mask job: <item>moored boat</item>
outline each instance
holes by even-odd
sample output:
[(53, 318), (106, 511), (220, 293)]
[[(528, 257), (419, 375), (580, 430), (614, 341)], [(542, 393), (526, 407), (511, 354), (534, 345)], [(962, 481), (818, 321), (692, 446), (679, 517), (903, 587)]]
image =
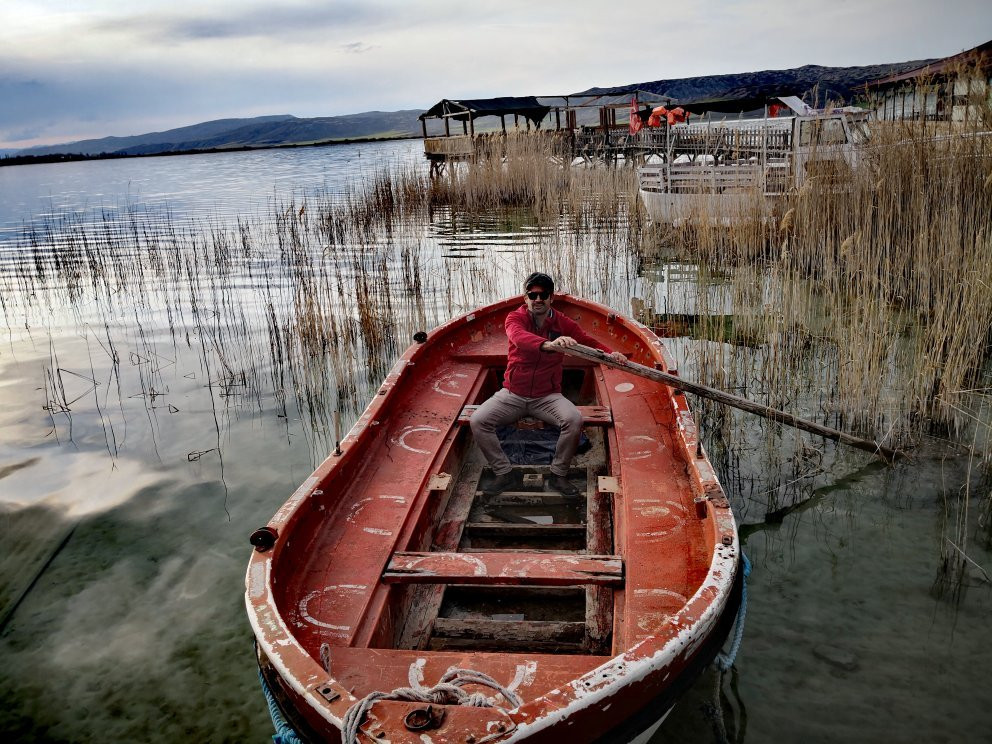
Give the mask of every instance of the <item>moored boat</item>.
[[(582, 411), (589, 446), (573, 463), (570, 479), (582, 487), (578, 496), (544, 490), (548, 468), (526, 453), (541, 446), (527, 436), (538, 423), (525, 421), (509, 434), (523, 448), (520, 489), (489, 496), (485, 488), (493, 476), (472, 440), (468, 417), (500, 386), (507, 348), (503, 319), (521, 300), (513, 298), (476, 310), (424, 335), (399, 359), (350, 433), (253, 538), (254, 549), (246, 578), (246, 601), (263, 677), (288, 725), (305, 741), (482, 742), (632, 741), (647, 738), (683, 690), (718, 651), (736, 615), (741, 578), (737, 529), (727, 501), (701, 446), (683, 393), (590, 360), (567, 358), (562, 390)], [(555, 309), (576, 320), (589, 334), (636, 362), (672, 371), (675, 367), (660, 341), (645, 327), (593, 302), (557, 294)]]
[[(663, 150), (654, 155), (655, 160), (638, 168), (640, 197), (651, 220), (672, 224), (694, 219), (727, 226), (756, 219), (763, 220), (780, 214), (785, 196), (801, 188), (812, 177), (828, 183), (843, 182), (853, 169), (860, 167), (869, 137), (866, 111), (852, 107), (813, 110), (794, 96), (783, 96), (771, 105), (778, 109), (790, 108), (792, 115), (767, 117), (770, 106), (765, 106), (765, 118), (729, 119), (668, 126)], [(713, 101), (714, 111), (727, 112), (734, 101)], [(756, 103), (748, 99), (740, 106), (745, 109)], [(707, 110), (702, 104), (693, 108), (697, 114)]]

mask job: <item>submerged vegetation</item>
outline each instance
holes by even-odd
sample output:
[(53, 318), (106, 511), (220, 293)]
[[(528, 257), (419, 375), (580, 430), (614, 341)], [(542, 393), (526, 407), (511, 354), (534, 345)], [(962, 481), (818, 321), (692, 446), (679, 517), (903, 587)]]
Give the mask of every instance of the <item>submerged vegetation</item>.
[[(919, 122), (881, 133), (866, 167), (829, 180), (812, 179), (787, 199), (774, 223), (756, 218), (727, 229), (692, 220), (678, 228), (647, 225), (633, 168), (564, 167), (552, 138), (509, 136), (504, 151), (457, 166), (434, 180), (416, 166), (381, 168), (348, 195), (321, 193), (271, 205), (271, 214), (243, 216), (235, 224), (152, 218), (139, 210), (87, 224), (69, 214), (27, 230), (0, 268), (4, 315), (9, 328), (38, 328), (69, 307), (90, 350), (94, 391), (100, 374), (118, 380), (122, 364), (137, 367), (144, 404), (151, 406), (168, 384), (162, 371), (181, 354), (193, 352), (210, 389), (217, 431), (216, 456), (221, 457), (223, 417), (241, 410), (272, 411), (287, 422), (299, 417), (314, 462), (334, 447), (334, 414), (353, 421), (412, 334), (516, 290), (516, 278), (537, 266), (555, 274), (566, 289), (626, 310), (636, 296), (647, 323), (673, 283), (653, 284), (651, 278), (679, 269), (699, 323), (693, 339), (672, 341), (701, 381), (909, 451), (924, 441), (965, 452), (972, 462), (966, 487), (946, 502), (946, 573), (958, 578), (968, 569), (967, 544), (976, 532), (992, 543), (989, 357), (992, 321), (992, 139), (972, 132), (938, 136), (931, 125)], [(709, 450), (730, 493), (748, 509), (774, 516), (808, 498), (819, 474), (844, 453), (794, 433), (700, 401)], [(45, 387), (54, 430), (68, 437), (76, 403), (67, 392), (54, 338)], [(93, 393), (108, 449), (114, 455), (122, 437), (108, 383)]]

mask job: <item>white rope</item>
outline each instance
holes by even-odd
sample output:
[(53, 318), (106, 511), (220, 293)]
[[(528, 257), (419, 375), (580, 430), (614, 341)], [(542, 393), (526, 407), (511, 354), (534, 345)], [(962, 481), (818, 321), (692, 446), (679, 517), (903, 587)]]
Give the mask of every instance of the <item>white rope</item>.
[(380, 700), (393, 700), (442, 705), (464, 705), (476, 707), (497, 707), (493, 699), (480, 692), (470, 693), (461, 688), (467, 685), (479, 685), (495, 690), (514, 708), (523, 704), (520, 697), (484, 673), (468, 669), (451, 668), (441, 678), (435, 686), (427, 688), (418, 683), (411, 666), (409, 677), (412, 686), (397, 688), (390, 692), (373, 692), (353, 704), (345, 714), (342, 724), (342, 744), (357, 744), (358, 731), (369, 710)]

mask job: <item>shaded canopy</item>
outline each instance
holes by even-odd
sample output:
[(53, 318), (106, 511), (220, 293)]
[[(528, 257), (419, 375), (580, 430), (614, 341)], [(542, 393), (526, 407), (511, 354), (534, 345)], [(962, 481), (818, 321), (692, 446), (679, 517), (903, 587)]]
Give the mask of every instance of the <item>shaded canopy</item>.
[(484, 99), (466, 99), (457, 101), (448, 99), (443, 99), (421, 115), (419, 119), (436, 118), (451, 118), (461, 121), (492, 115), (498, 116), (515, 114), (527, 118), (536, 125), (549, 113), (551, 107), (541, 104), (535, 96), (524, 97), (503, 97)]
[(617, 107), (628, 107), (633, 97), (640, 104), (666, 104), (675, 100), (670, 97), (641, 89), (636, 86), (621, 86), (616, 88), (609, 89), (609, 92), (589, 94), (572, 94), (564, 96), (542, 98), (542, 100), (551, 105), (566, 108), (587, 108), (608, 106)]
[(781, 98), (795, 95), (796, 91), (794, 86), (788, 88), (775, 86), (741, 86), (727, 91), (715, 97), (708, 97), (698, 98), (686, 101), (680, 101), (678, 105), (687, 111), (698, 115), (706, 112), (727, 113), (740, 113), (762, 108), (767, 104), (776, 102)]

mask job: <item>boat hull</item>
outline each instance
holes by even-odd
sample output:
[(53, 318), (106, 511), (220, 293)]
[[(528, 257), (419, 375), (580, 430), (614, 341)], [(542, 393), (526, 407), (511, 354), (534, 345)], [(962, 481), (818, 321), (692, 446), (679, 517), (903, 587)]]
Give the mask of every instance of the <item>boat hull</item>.
[[(575, 721), (563, 720), (556, 726), (551, 727), (540, 736), (522, 738), (517, 741), (570, 741), (593, 741), (597, 744), (643, 744), (649, 741), (668, 717), (679, 699), (698, 678), (719, 652), (734, 626), (740, 606), (743, 575), (738, 575), (730, 598), (718, 626), (698, 653), (675, 678), (665, 684), (662, 692), (654, 697), (633, 702), (634, 711), (625, 717), (619, 717), (609, 701), (588, 712), (596, 721), (587, 728), (583, 727), (586, 732), (594, 732), (606, 728), (597, 737), (588, 739), (576, 734)], [(282, 716), (290, 725), (300, 740), (308, 744), (340, 740), (340, 729), (321, 726), (314, 730), (300, 714), (301, 701), (287, 693), (277, 672), (267, 658), (258, 651), (258, 665), (265, 681), (271, 691)]]
[[(565, 391), (580, 407), (591, 442), (590, 452), (579, 457), (572, 480), (585, 486), (578, 502), (547, 489), (547, 465), (520, 465), (524, 486), (495, 500), (485, 493), (488, 471), (466, 425), (473, 410), (499, 386), (507, 352), (502, 320), (520, 301), (506, 300), (452, 320), (406, 351), (343, 443), (289, 499), (264, 528), (271, 539), (255, 546), (246, 581), (246, 604), (256, 639), (261, 671), (291, 726), (307, 741), (340, 741), (346, 713), (369, 694), (385, 693), (361, 719), (360, 737), (416, 744), (424, 733), (408, 723), (424, 712), (424, 703), (394, 699), (402, 688), (430, 689), (453, 668), (486, 674), (502, 686), (501, 692), (467, 683), (467, 691), (488, 694), (495, 707), (443, 704), (443, 722), (428, 721), (431, 742), (502, 741), (629, 741), (651, 728), (718, 650), (737, 612), (739, 547), (732, 513), (696, 435), (684, 396), (664, 386), (586, 361), (566, 361)], [(674, 371), (674, 363), (649, 329), (600, 305), (562, 295), (554, 305), (607, 346), (621, 350), (634, 361)]]

